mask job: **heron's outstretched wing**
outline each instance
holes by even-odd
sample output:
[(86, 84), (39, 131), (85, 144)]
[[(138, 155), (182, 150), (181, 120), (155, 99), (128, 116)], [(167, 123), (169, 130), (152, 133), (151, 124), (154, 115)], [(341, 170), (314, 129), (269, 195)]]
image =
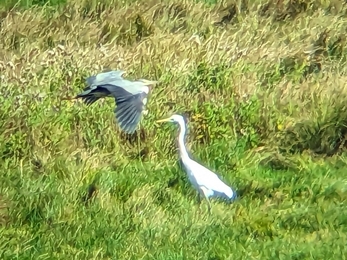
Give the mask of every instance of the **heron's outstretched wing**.
[(118, 80), (123, 80), (122, 75), (126, 72), (122, 70), (116, 70), (118, 71), (113, 71), (103, 72), (93, 76), (86, 78), (86, 83), (88, 87), (87, 88), (94, 86), (102, 85), (107, 84), (111, 84), (113, 81)]
[(76, 98), (82, 98), (84, 102), (88, 105), (90, 105), (97, 101), (98, 99), (106, 97), (111, 95), (113, 88), (117, 86), (117, 85), (121, 85), (123, 80), (122, 76), (126, 71), (118, 70), (120, 71), (112, 71), (100, 73), (94, 76), (91, 76), (86, 79), (87, 86), (84, 88), (83, 92), (77, 95)]
[(133, 82), (122, 78), (123, 71), (112, 71), (101, 73), (95, 76), (90, 77), (86, 79), (88, 86), (84, 90), (84, 92), (76, 96), (78, 98), (82, 98), (86, 104), (91, 104), (101, 98), (109, 96), (114, 96), (116, 105), (115, 114), (117, 122), (122, 130), (130, 134), (134, 132), (141, 118), (145, 105), (148, 92), (148, 87), (142, 82), (137, 81)]
[(130, 134), (131, 134), (135, 131), (138, 124), (141, 118), (143, 110), (143, 104), (139, 94), (138, 95), (131, 98), (131, 99), (121, 103), (116, 107), (115, 112), (116, 119), (121, 129)]
[(124, 89), (120, 87), (116, 87), (112, 93), (115, 98), (116, 107), (115, 112), (115, 116), (118, 123), (121, 129), (130, 134), (134, 132), (141, 118), (144, 109), (144, 105), (143, 100), (147, 95), (144, 93), (132, 94), (128, 92)]
[(141, 110), (137, 108), (137, 107), (130, 103), (125, 102), (120, 105), (116, 107), (115, 112), (116, 119), (121, 129), (126, 132), (130, 134), (134, 133), (138, 124), (140, 121), (142, 114), (142, 108)]
[[(131, 98), (134, 94), (125, 90), (123, 85), (127, 87), (129, 85), (129, 89), (138, 94), (139, 93), (137, 88), (132, 88), (131, 82), (120, 78), (115, 78), (112, 80), (108, 80), (104, 82), (98, 81), (94, 81), (93, 85), (86, 87), (83, 92), (77, 95), (76, 98), (82, 98), (84, 102), (88, 105), (92, 104), (99, 99), (106, 97), (111, 96), (115, 97), (117, 104), (122, 102)], [(99, 83), (98, 85), (94, 85), (95, 83)], [(137, 89), (137, 93), (136, 92)]]

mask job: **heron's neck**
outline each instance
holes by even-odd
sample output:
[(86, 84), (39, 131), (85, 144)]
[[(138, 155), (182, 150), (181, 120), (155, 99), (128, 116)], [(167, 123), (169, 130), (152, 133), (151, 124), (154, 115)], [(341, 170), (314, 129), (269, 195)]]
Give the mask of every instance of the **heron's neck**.
[(185, 125), (180, 124), (180, 130), (178, 138), (178, 141), (180, 153), (182, 159), (186, 158), (190, 158), (189, 157), (187, 150), (185, 146), (185, 141), (186, 129)]

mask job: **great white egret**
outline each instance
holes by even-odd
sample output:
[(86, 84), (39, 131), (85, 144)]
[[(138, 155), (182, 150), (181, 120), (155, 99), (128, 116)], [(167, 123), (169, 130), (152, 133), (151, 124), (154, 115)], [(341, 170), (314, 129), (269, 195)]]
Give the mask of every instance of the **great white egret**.
[(186, 125), (184, 119), (181, 115), (174, 114), (170, 117), (165, 119), (158, 120), (157, 123), (166, 122), (170, 122), (179, 124), (180, 130), (178, 140), (180, 155), (181, 160), (185, 170), (191, 183), (196, 190), (198, 190), (198, 201), (201, 202), (201, 196), (205, 197), (208, 203), (208, 209), (210, 213), (211, 208), (211, 204), (209, 198), (217, 197), (225, 199), (229, 201), (234, 201), (236, 198), (236, 192), (232, 188), (227, 185), (213, 172), (197, 162), (190, 158), (185, 145)]

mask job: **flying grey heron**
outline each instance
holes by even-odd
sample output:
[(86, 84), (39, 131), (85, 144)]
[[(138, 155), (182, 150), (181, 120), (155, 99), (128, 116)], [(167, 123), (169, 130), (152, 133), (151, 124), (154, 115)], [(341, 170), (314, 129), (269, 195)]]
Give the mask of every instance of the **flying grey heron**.
[(178, 137), (178, 141), (181, 161), (188, 176), (189, 180), (195, 189), (198, 190), (198, 199), (200, 202), (201, 196), (205, 197), (208, 203), (208, 207), (209, 213), (211, 209), (211, 205), (209, 199), (211, 197), (217, 197), (225, 199), (229, 201), (234, 201), (236, 198), (236, 192), (232, 188), (227, 185), (213, 172), (202, 165), (191, 159), (188, 153), (184, 142), (186, 131), (186, 125), (184, 119), (181, 115), (174, 114), (171, 117), (157, 121), (158, 123), (163, 122), (172, 122), (178, 124), (180, 128), (180, 132)]
[(146, 108), (147, 98), (150, 90), (148, 86), (157, 83), (157, 81), (151, 81), (143, 79), (140, 79), (136, 81), (131, 81), (123, 78), (122, 75), (126, 72), (122, 70), (114, 71), (103, 72), (96, 75), (88, 77), (86, 81), (87, 86), (83, 92), (74, 97), (76, 99), (81, 98), (87, 105), (91, 105), (100, 98), (109, 97), (115, 97), (116, 108), (114, 109), (116, 119), (121, 129), (126, 133), (131, 134), (135, 132), (136, 128), (140, 121), (142, 114), (147, 112)]

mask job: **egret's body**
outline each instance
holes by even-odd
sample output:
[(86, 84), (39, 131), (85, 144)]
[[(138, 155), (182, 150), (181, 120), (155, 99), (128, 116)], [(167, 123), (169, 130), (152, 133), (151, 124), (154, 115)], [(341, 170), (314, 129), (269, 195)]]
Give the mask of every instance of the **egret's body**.
[(115, 116), (121, 129), (130, 134), (134, 132), (141, 119), (142, 114), (147, 112), (145, 109), (148, 95), (150, 90), (148, 86), (157, 83), (154, 81), (150, 81), (142, 79), (135, 81), (126, 80), (121, 76), (126, 72), (120, 70), (118, 71), (111, 71), (100, 73), (95, 76), (91, 76), (86, 79), (87, 86), (82, 93), (78, 94), (75, 98), (82, 98), (87, 105), (91, 105), (99, 99), (106, 97), (114, 97), (116, 105), (115, 111)]
[(209, 198), (216, 197), (222, 198), (231, 201), (235, 200), (236, 196), (236, 192), (222, 181), (216, 174), (202, 165), (191, 159), (186, 149), (184, 141), (186, 132), (186, 128), (184, 120), (182, 116), (178, 115), (174, 115), (168, 118), (156, 122), (171, 122), (178, 123), (180, 127), (180, 131), (178, 139), (179, 148), (181, 160), (183, 166), (187, 173), (189, 179), (194, 188), (198, 190), (199, 194), (198, 196), (199, 200), (202, 195), (207, 199), (210, 211), (210, 205)]

